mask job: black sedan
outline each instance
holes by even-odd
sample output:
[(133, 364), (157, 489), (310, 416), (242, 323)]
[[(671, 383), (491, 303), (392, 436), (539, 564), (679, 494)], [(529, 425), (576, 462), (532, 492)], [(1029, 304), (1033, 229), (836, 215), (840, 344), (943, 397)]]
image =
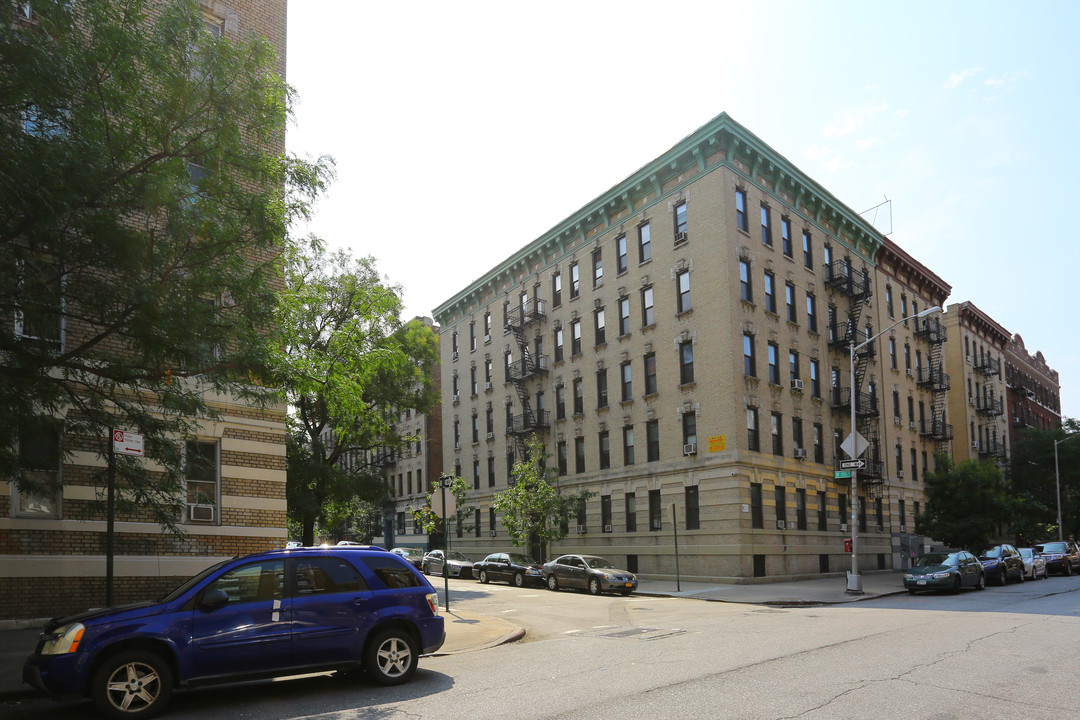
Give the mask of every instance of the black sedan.
[(977, 590), (983, 590), (986, 586), (986, 574), (982, 564), (973, 554), (964, 551), (950, 553), (940, 552), (929, 553), (918, 559), (913, 567), (904, 573), (904, 586), (910, 594), (925, 590), (946, 590), (956, 593), (963, 587), (973, 587)]
[(523, 554), (517, 553), (494, 553), (489, 555), (483, 560), (473, 564), (473, 573), (482, 584), (491, 581), (504, 581), (520, 587), (530, 584), (540, 585), (544, 582), (541, 573), (540, 564), (533, 559)]
[(619, 568), (604, 558), (588, 555), (565, 555), (543, 565), (542, 572), (548, 589), (555, 591), (563, 587), (587, 589), (591, 595), (597, 595), (603, 592), (617, 592), (627, 596), (637, 588), (637, 578), (633, 573)]
[(1046, 561), (1046, 572), (1051, 573), (1057, 573), (1065, 575), (1071, 575), (1080, 571), (1080, 549), (1074, 541), (1053, 541), (1034, 546), (1035, 552), (1040, 553)]
[(391, 549), (391, 552), (400, 556), (416, 568), (421, 570), (421, 564), (425, 554), (423, 550), (413, 547), (396, 547)]

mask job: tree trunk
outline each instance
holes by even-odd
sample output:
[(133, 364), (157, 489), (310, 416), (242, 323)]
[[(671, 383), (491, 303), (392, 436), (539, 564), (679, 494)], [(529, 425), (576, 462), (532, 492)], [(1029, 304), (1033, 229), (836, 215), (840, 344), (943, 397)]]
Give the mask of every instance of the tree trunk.
[(314, 525), (315, 523), (314, 519), (305, 519), (302, 523), (302, 542), (305, 547), (309, 547), (314, 545)]

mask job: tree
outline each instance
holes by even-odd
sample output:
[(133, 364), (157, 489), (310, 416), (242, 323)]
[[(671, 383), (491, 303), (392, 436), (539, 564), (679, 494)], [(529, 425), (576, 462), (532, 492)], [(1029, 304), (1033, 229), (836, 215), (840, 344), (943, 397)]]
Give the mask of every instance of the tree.
[(949, 547), (977, 551), (989, 544), (995, 530), (1005, 526), (1010, 519), (1013, 505), (1007, 491), (1002, 474), (993, 463), (969, 459), (955, 466), (947, 455), (940, 454), (935, 457), (936, 471), (926, 476), (926, 509), (916, 519), (916, 532), (938, 539)]
[(332, 173), (327, 161), (303, 161), (284, 155), (284, 132), (292, 97), (270, 43), (265, 38), (217, 39), (207, 33), (198, 3), (145, 0), (80, 3), (34, 0), (34, 22), (17, 21), (14, 2), (0, 5), (0, 312), (0, 476), (13, 477), (22, 492), (54, 494), (56, 480), (31, 471), (17, 442), (29, 426), (65, 440), (60, 446), (105, 454), (109, 427), (142, 433), (149, 462), (121, 461), (117, 512), (138, 508), (173, 530), (183, 506), (184, 437), (191, 437), (199, 422), (220, 416), (211, 399), (224, 393), (256, 403), (270, 398), (252, 379), (265, 376), (266, 340), (281, 274), (276, 264), (290, 221), (305, 214)]
[(584, 490), (571, 494), (562, 494), (559, 489), (551, 484), (548, 478), (557, 477), (554, 470), (546, 469), (544, 461), (546, 457), (542, 441), (533, 434), (526, 442), (526, 458), (515, 462), (512, 473), (515, 481), (507, 490), (496, 493), (493, 499), (493, 507), (502, 517), (502, 524), (507, 530), (515, 547), (536, 544), (542, 562), (546, 557), (549, 544), (564, 539), (569, 518), (592, 493)]
[(304, 544), (311, 544), (316, 521), (325, 524), (330, 506), (357, 498), (377, 503), (385, 497), (384, 460), (416, 439), (396, 434), (393, 423), (399, 413), (407, 408), (426, 413), (437, 399), (433, 379), (438, 360), (438, 340), (432, 328), (417, 319), (402, 324), (400, 290), (381, 279), (371, 258), (354, 259), (344, 252), (327, 253), (322, 242), (314, 239), (289, 247), (285, 269), (285, 288), (279, 299), (272, 352), (275, 382), (283, 388), (291, 409), (289, 423), (287, 498), (289, 516), (301, 524)]
[[(470, 487), (462, 478), (456, 476), (451, 479), (451, 483), (447, 489), (448, 494), (453, 498), (455, 505), (455, 511), (450, 517), (445, 525), (447, 532), (455, 531), (460, 527), (463, 532), (469, 532), (475, 529), (475, 525), (471, 521), (475, 507), (470, 505), (468, 499)], [(432, 487), (426, 497), (426, 504), (422, 507), (413, 511), (414, 520), (430, 535), (444, 531), (444, 522), (432, 509), (441, 503), (441, 499), (436, 499), (443, 490), (438, 487)]]
[(1028, 530), (1027, 537), (1035, 543), (1057, 535), (1058, 486), (1054, 460), (1054, 441), (1058, 442), (1058, 470), (1060, 474), (1060, 492), (1063, 532), (1064, 537), (1076, 537), (1080, 532), (1080, 440), (1064, 440), (1080, 430), (1080, 422), (1074, 419), (1065, 419), (1063, 427), (1049, 430), (1030, 428), (1022, 430), (1013, 448), (1011, 475), (1014, 491), (1029, 500), (1026, 512), (1018, 517), (1024, 529)]

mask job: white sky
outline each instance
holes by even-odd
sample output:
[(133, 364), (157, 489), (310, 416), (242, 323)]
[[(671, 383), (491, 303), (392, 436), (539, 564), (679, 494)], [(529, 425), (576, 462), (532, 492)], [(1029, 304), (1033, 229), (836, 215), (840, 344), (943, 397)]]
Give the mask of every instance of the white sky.
[(425, 315), (489, 269), (721, 112), (728, 113), (857, 212), (892, 199), (892, 239), (954, 287), (947, 304), (970, 300), (1009, 330), (1021, 333), (1030, 352), (1041, 350), (1061, 375), (1063, 415), (1080, 417), (1080, 345), (1073, 283), (1080, 269), (1076, 217), (1080, 82), (1080, 2), (927, 2), (804, 1), (615, 2), (375, 2), (371, 0), (289, 0), (288, 81), (299, 91), (296, 120), (287, 137), (290, 152), (335, 157), (339, 176), (307, 229), (328, 242), (377, 259), (381, 271), (404, 289), (406, 316)]

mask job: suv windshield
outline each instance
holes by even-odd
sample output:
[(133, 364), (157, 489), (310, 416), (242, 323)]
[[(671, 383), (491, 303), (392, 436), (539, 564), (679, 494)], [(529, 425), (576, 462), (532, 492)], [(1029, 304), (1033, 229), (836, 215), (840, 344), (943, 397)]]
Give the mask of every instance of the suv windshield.
[(234, 558), (217, 563), (208, 568), (182, 583), (169, 593), (157, 599), (157, 603), (165, 603), (170, 602), (178, 598), (203, 579), (234, 559)]
[(1036, 546), (1036, 551), (1048, 553), (1062, 553), (1066, 552), (1066, 544), (1063, 542), (1051, 542)]

